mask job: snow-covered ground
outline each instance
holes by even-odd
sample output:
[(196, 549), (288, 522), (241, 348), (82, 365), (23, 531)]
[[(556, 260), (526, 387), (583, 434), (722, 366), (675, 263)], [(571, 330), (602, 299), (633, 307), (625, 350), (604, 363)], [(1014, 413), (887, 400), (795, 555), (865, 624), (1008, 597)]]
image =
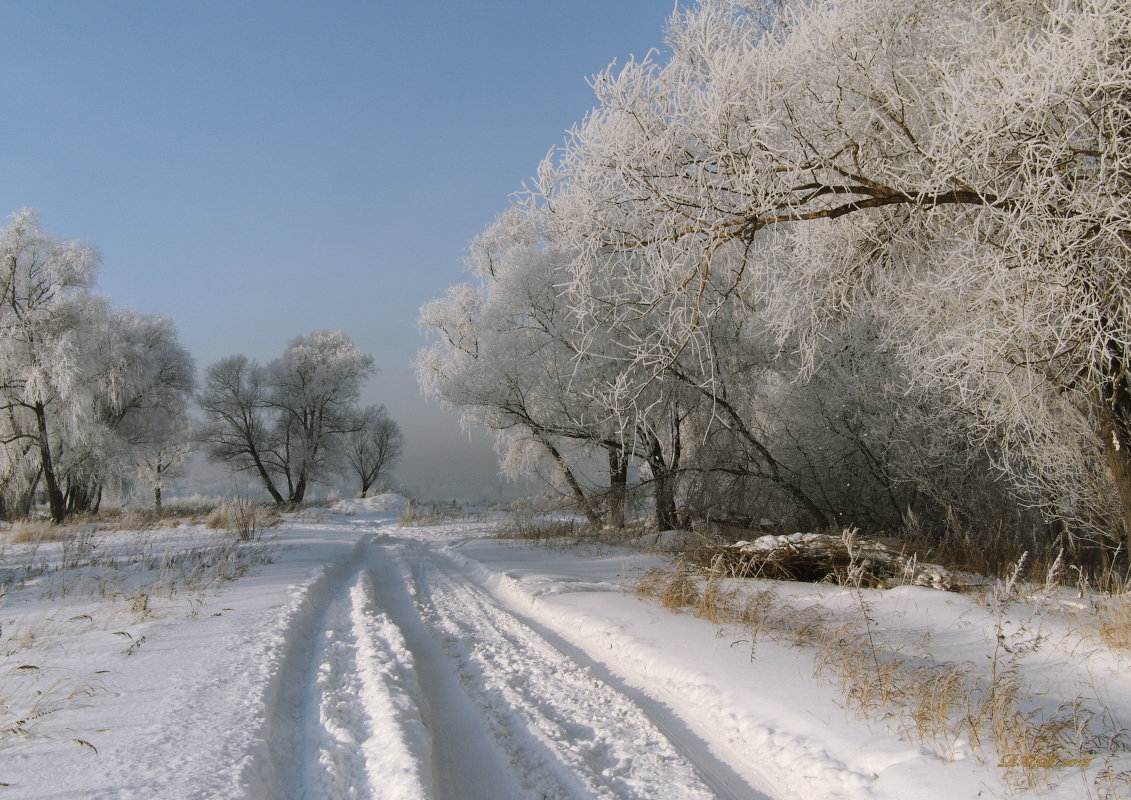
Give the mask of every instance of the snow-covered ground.
[[(1094, 711), (1093, 730), (1116, 734), (1131, 717), (1129, 664), (1100, 643), (1067, 591), (992, 607), (977, 598), (910, 586), (884, 591), (779, 583), (767, 597), (780, 621), (798, 617), (789, 634), (676, 614), (624, 590), (625, 579), (661, 562), (657, 557), (621, 549), (547, 548), (489, 538), (493, 523), (460, 521), (412, 529), (397, 525), (398, 499), (387, 496), (296, 516), (249, 544), (195, 525), (147, 532), (94, 533), (67, 543), (6, 545), (0, 559), (4, 595), (0, 624), (0, 797), (39, 798), (760, 798), (936, 798), (1029, 796), (992, 744), (971, 743), (966, 735), (924, 737), (908, 722), (916, 709), (905, 704), (861, 718), (819, 645), (798, 644), (813, 609), (822, 609), (821, 626), (874, 635), (874, 647), (951, 676), (964, 664), (973, 675), (992, 663), (1016, 677), (1024, 713), (1053, 715), (1063, 698), (1081, 698), (1077, 727)], [(1083, 768), (1060, 766), (1042, 772), (1041, 797), (1131, 796), (1125, 773), (1131, 762), (1118, 735)]]

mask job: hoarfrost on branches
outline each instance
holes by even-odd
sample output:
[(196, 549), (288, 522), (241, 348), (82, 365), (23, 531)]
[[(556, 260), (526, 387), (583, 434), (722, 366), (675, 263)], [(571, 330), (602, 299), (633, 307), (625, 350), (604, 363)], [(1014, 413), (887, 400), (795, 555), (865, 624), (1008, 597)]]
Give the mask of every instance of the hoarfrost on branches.
[[(630, 255), (637, 267), (635, 290), (654, 311), (652, 331), (635, 347), (635, 360), (658, 372), (696, 341), (712, 310), (743, 292), (761, 311), (781, 346), (798, 347), (802, 375), (814, 373), (827, 336), (863, 305), (883, 310), (886, 344), (901, 354), (916, 385), (951, 394), (979, 416), (982, 436), (1007, 444), (999, 465), (1027, 493), (1051, 498), (1073, 476), (1068, 459), (1045, 478), (1036, 471), (1056, 430), (1076, 429), (1080, 460), (1098, 462), (1119, 494), (1124, 524), (1131, 533), (1131, 473), (1125, 454), (1111, 443), (1126, 437), (1131, 419), (1126, 368), (1131, 341), (1129, 264), (1131, 195), (1131, 16), (1119, 1), (932, 4), (921, 0), (865, 0), (788, 4), (772, 22), (748, 3), (706, 0), (672, 20), (667, 63), (635, 62), (599, 75), (594, 82), (598, 103), (561, 152), (542, 166), (538, 191), (578, 254), (570, 264), (575, 307), (622, 322), (635, 319), (641, 308), (601, 273), (610, 251)], [(1098, 497), (1071, 521), (1082, 525), (1104, 501)]]
[[(667, 54), (612, 66), (592, 79), (597, 105), (540, 166), (532, 189), (479, 239), (478, 280), (425, 308), (422, 318), (442, 336), (421, 358), (421, 384), (465, 412), (465, 420), (506, 432), (496, 390), (509, 384), (496, 372), (476, 389), (469, 365), (544, 356), (514, 337), (550, 299), (556, 316), (540, 347), (557, 348), (555, 375), (570, 375), (564, 387), (513, 381), (527, 409), (537, 387), (577, 401), (631, 446), (673, 413), (706, 444), (722, 429), (746, 454), (740, 474), (771, 482), (819, 519), (844, 504), (812, 477), (830, 466), (829, 453), (848, 443), (876, 474), (878, 498), (898, 508), (898, 441), (907, 442), (913, 484), (933, 495), (953, 520), (952, 489), (931, 470), (973, 464), (991, 489), (995, 474), (1008, 481), (1022, 518), (1029, 506), (1070, 534), (1110, 544), (1131, 534), (1131, 417), (1131, 14), (1121, 0), (1023, 0), (1019, 2), (868, 0), (763, 3), (703, 0), (671, 17)], [(855, 410), (836, 411), (837, 403), (798, 403), (832, 438), (812, 435), (799, 415), (778, 405), (790, 386), (851, 397)], [(895, 423), (866, 440), (854, 422), (887, 403)], [(569, 414), (541, 399), (536, 427), (551, 430)], [(709, 411), (673, 400), (679, 385), (712, 399)], [(852, 385), (900, 387), (877, 406)], [(773, 364), (749, 387), (735, 379), (764, 358)], [(950, 461), (934, 456), (958, 435), (964, 441)], [(723, 453), (713, 454), (710, 470), (730, 469)], [(945, 422), (930, 428), (928, 408)]]
[(27, 514), (41, 481), (46, 491), (52, 520), (59, 523), (70, 513), (97, 509), (105, 485), (130, 480), (142, 447), (167, 440), (170, 422), (183, 416), (193, 384), (193, 364), (169, 320), (116, 308), (90, 293), (98, 262), (97, 250), (75, 242), (60, 242), (42, 230), (37, 213), (26, 209), (14, 213), (0, 235), (0, 385), (4, 413), (0, 423), (3, 447), (0, 490), (5, 514)]
[(374, 373), (373, 359), (360, 351), (350, 337), (340, 331), (318, 331), (293, 339), (280, 357), (264, 367), (242, 355), (227, 357), (206, 368), (204, 386), (197, 399), (207, 421), (202, 435), (212, 457), (237, 469), (254, 472), (276, 504), (302, 502), (310, 485), (340, 470), (344, 435), (360, 430), (365, 420), (355, 409), (364, 381)]

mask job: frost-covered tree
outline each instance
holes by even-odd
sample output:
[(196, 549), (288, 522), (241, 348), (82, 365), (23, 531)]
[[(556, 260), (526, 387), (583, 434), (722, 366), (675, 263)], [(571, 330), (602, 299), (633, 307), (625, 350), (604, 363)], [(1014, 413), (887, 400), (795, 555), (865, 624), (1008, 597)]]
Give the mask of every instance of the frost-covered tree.
[(195, 435), (194, 427), (184, 417), (179, 424), (170, 426), (162, 430), (160, 436), (141, 443), (136, 450), (135, 462), (137, 479), (143, 484), (153, 489), (154, 508), (159, 512), (162, 507), (162, 493), (171, 481), (183, 476), (188, 459), (192, 452)]
[(353, 410), (364, 382), (374, 372), (373, 359), (359, 350), (351, 339), (340, 331), (316, 331), (306, 337), (297, 337), (289, 343), (282, 356), (267, 367), (269, 384), (268, 404), (276, 413), (275, 446), (271, 452), (276, 467), (286, 481), (289, 502), (302, 503), (308, 485), (332, 471), (332, 450), (338, 436), (351, 431), (355, 425)]
[(171, 319), (93, 303), (85, 333), (84, 380), (93, 399), (94, 413), (92, 433), (71, 448), (66, 478), (68, 511), (96, 510), (104, 486), (111, 481), (124, 484), (135, 478), (139, 461), (146, 459), (146, 452), (165, 451), (167, 458), (184, 447), (183, 427), (187, 424), (187, 406), (194, 387), (195, 368), (191, 357), (180, 344)]
[(372, 358), (360, 351), (349, 337), (339, 331), (318, 331), (291, 341), (280, 358), (263, 367), (243, 356), (232, 356), (210, 366), (205, 374), (205, 385), (197, 400), (206, 418), (203, 438), (213, 459), (229, 463), (237, 470), (253, 470), (276, 503), (301, 503), (310, 484), (335, 471), (341, 436), (356, 427), (355, 406), (363, 383), (374, 371)]
[[(975, 442), (994, 443), (996, 462), (1027, 501), (1080, 530), (1103, 536), (1119, 521), (1131, 537), (1131, 318), (1131, 209), (1131, 16), (1122, 0), (1024, 0), (1016, 2), (876, 0), (764, 3), (704, 0), (672, 19), (667, 61), (632, 62), (595, 79), (598, 106), (539, 175), (542, 202), (563, 220), (559, 235), (572, 253), (573, 299), (579, 313), (602, 314), (613, 329), (648, 313), (654, 324), (634, 345), (634, 360), (657, 375), (697, 340), (713, 305), (733, 302), (734, 293), (705, 289), (751, 281), (753, 302), (784, 345), (797, 344), (802, 375), (816, 371), (829, 333), (846, 325), (864, 302), (884, 309), (886, 345), (903, 360), (912, 384), (958, 399), (976, 421), (966, 429)], [(631, 254), (638, 280), (628, 296), (612, 290), (601, 274), (610, 252)]]
[(191, 451), (193, 425), (188, 415), (188, 406), (195, 384), (195, 369), (191, 357), (180, 345), (171, 319), (118, 310), (111, 318), (111, 334), (102, 347), (104, 388), (100, 402), (102, 417), (126, 450), (120, 465), (123, 479), (134, 478), (153, 488), (155, 505), (160, 508), (162, 490), (172, 478), (177, 477)]
[(557, 389), (568, 382), (567, 365), (523, 319), (527, 306), (513, 308), (510, 313), (494, 317), (486, 292), (467, 283), (450, 288), (446, 296), (430, 302), (421, 309), (421, 323), (437, 332), (438, 338), (418, 356), (417, 369), (423, 392), (460, 411), (463, 424), (484, 426), (494, 434), (503, 472), (510, 475), (530, 474), (547, 458), (555, 466), (557, 481), (565, 485), (567, 491), (592, 524), (600, 523), (600, 512), (570, 456), (572, 449), (567, 442), (580, 438), (560, 435), (580, 431), (564, 431), (569, 419), (557, 416)]
[[(0, 373), (6, 428), (3, 440), (6, 458), (13, 466), (33, 458), (36, 469), (31, 485), (44, 481), (52, 520), (60, 523), (66, 516), (64, 492), (60, 478), (58, 459), (62, 436), (77, 437), (91, 425), (93, 414), (92, 400), (81, 388), (83, 342), (80, 323), (88, 287), (93, 283), (99, 256), (94, 249), (75, 242), (59, 242), (43, 231), (36, 213), (25, 208), (12, 215), (0, 236)], [(15, 466), (14, 473), (27, 482), (28, 468)]]
[(34, 211), (17, 211), (0, 234), (0, 387), (2, 393), (3, 493), (7, 505), (17, 513), (26, 513), (39, 483), (45, 488), (52, 520), (61, 523), (69, 513), (97, 509), (103, 485), (132, 471), (136, 448), (159, 437), (158, 429), (183, 415), (193, 380), (193, 364), (169, 320), (120, 309), (91, 294), (98, 258), (95, 249), (73, 242), (60, 242), (44, 232)]
[[(547, 460), (555, 467), (554, 482), (560, 482), (591, 523), (623, 527), (626, 482), (633, 445), (633, 426), (613, 413), (599, 390), (616, 372), (616, 364), (590, 351), (580, 358), (585, 333), (573, 317), (558, 284), (565, 279), (563, 254), (539, 230), (537, 212), (516, 208), (505, 213), (472, 243), (469, 265), (478, 282), (454, 287), (446, 297), (427, 303), (421, 310), (421, 322), (437, 334), (434, 343), (420, 354), (416, 368), (425, 393), (460, 411), (465, 424), (483, 426), (494, 433), (505, 474), (527, 474)], [(596, 459), (608, 462), (609, 485), (600, 491), (583, 478), (578, 463)], [(596, 494), (604, 493), (607, 501), (604, 519)]]
[(386, 476), (401, 454), (403, 447), (403, 436), (397, 423), (390, 418), (384, 406), (370, 405), (358, 411), (345, 434), (342, 451), (347, 473), (358, 480), (360, 497), (366, 497), (369, 490)]
[(262, 482), (266, 491), (278, 505), (286, 502), (276, 486), (268, 458), (271, 446), (272, 422), (268, 415), (266, 376), (262, 366), (242, 355), (223, 358), (206, 369), (202, 388), (197, 397), (197, 402), (206, 419), (200, 436), (210, 457), (239, 471), (252, 471)]

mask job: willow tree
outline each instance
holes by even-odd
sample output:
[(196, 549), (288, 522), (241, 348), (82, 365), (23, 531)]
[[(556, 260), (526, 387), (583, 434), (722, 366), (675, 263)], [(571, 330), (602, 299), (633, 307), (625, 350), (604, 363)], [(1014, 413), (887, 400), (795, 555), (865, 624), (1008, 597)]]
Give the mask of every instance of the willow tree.
[(390, 472), (403, 450), (404, 437), (397, 423), (391, 418), (383, 405), (371, 405), (357, 411), (346, 432), (342, 446), (342, 472), (350, 477), (356, 477), (359, 485), (359, 497), (366, 498), (370, 488), (382, 481)]
[(129, 480), (135, 468), (140, 446), (162, 440), (168, 427), (183, 417), (193, 381), (193, 361), (179, 343), (171, 320), (117, 308), (90, 292), (99, 259), (95, 248), (75, 242), (60, 241), (44, 231), (35, 212), (26, 209), (15, 212), (0, 234), (0, 474), (0, 492), (16, 512), (26, 512), (40, 483), (46, 490), (50, 516), (57, 524), (74, 512), (96, 510), (104, 487), (112, 479)]
[(3, 441), (6, 459), (16, 453), (21, 459), (34, 450), (37, 462), (37, 476), (46, 486), (52, 521), (61, 523), (66, 515), (64, 493), (58, 470), (58, 450), (64, 429), (76, 434), (89, 424), (92, 411), (89, 395), (81, 391), (83, 341), (80, 336), (86, 290), (93, 284), (98, 260), (97, 250), (76, 242), (58, 241), (42, 230), (37, 213), (25, 208), (13, 214), (0, 236), (0, 380), (6, 424)]
[(741, 286), (785, 342), (799, 341), (804, 372), (813, 372), (825, 336), (866, 304), (883, 312), (886, 346), (901, 354), (916, 386), (952, 395), (979, 420), (972, 433), (1001, 442), (998, 463), (1022, 494), (1046, 513), (1102, 538), (1121, 520), (1125, 537), (1131, 537), (1131, 122), (1131, 18), (1125, 0), (1023, 0), (1015, 2), (900, 0), (830, 0), (768, 4), (735, 0), (704, 0), (670, 22), (668, 58), (608, 70), (593, 81), (599, 104), (540, 172), (537, 199), (562, 220), (560, 235), (571, 237), (574, 306), (630, 321), (641, 313), (641, 304), (604, 290), (597, 254), (629, 253), (638, 267), (636, 292), (654, 310), (652, 331), (637, 344), (635, 359), (657, 373), (694, 342), (713, 304), (733, 302), (734, 291), (707, 292), (708, 283)]
[(356, 406), (364, 381), (374, 373), (373, 361), (342, 331), (318, 331), (291, 340), (281, 357), (264, 366), (242, 355), (227, 357), (208, 367), (198, 401), (207, 421), (201, 435), (212, 458), (239, 470), (254, 472), (276, 504), (301, 503), (310, 485), (337, 470), (342, 436), (358, 428)]

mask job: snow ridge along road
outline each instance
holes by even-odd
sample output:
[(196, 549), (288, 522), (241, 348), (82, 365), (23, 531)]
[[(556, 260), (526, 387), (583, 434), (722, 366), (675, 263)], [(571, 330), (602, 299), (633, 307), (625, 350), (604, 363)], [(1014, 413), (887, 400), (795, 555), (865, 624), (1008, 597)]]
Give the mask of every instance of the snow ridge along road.
[(565, 653), (501, 605), (431, 543), (375, 533), (364, 535), (348, 558), (327, 568), (294, 601), (287, 638), (267, 697), (265, 743), (244, 772), (251, 798), (711, 798), (717, 796), (694, 761), (666, 736), (637, 704)]

